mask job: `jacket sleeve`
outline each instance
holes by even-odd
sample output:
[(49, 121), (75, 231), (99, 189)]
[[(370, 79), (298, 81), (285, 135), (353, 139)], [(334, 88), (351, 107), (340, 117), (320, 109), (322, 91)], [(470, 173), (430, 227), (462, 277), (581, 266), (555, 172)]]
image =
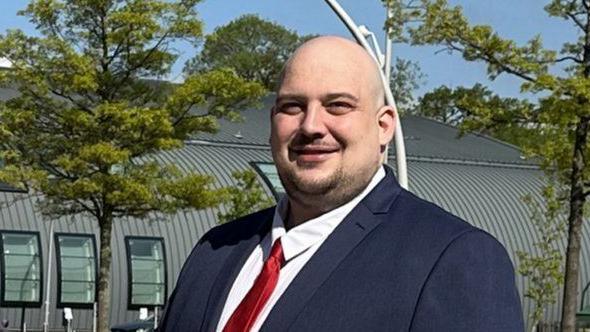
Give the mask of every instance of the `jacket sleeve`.
[(503, 246), (490, 235), (482, 231), (474, 230), (462, 234), (453, 240), (441, 254), (425, 282), (418, 301), (410, 330), (415, 332), (422, 331), (524, 331), (524, 326), (520, 298), (515, 285), (513, 266)]

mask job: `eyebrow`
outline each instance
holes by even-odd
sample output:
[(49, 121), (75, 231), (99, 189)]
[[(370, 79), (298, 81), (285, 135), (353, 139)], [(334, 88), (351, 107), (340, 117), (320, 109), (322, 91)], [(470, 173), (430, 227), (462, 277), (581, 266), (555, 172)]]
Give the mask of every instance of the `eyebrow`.
[[(322, 97), (322, 99), (327, 100), (332, 100), (340, 98), (346, 98), (358, 102), (359, 98), (349, 93), (345, 92), (337, 92), (333, 93), (329, 93)], [(308, 98), (302, 95), (294, 94), (285, 94), (276, 97), (275, 103), (277, 104), (282, 101), (287, 100), (293, 100), (303, 102), (307, 100)]]
[(342, 98), (342, 97), (350, 99), (356, 102), (358, 102), (358, 97), (346, 92), (339, 92), (337, 93), (330, 93), (326, 95), (326, 99), (331, 100), (335, 99)]
[(277, 104), (285, 100), (293, 100), (297, 101), (302, 102), (307, 100), (307, 98), (301, 95), (293, 94), (286, 94), (282, 95), (278, 95), (276, 99), (275, 100), (275, 104)]

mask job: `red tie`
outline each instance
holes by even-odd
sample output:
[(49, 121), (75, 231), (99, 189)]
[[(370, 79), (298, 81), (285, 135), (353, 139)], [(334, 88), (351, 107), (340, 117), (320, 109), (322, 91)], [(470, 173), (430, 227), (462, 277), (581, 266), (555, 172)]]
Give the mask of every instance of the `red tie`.
[(266, 261), (261, 272), (255, 281), (252, 287), (231, 316), (224, 328), (222, 332), (244, 332), (249, 331), (255, 322), (259, 314), (265, 305), (277, 284), (281, 267), (284, 264), (285, 260), (280, 239), (277, 239), (273, 246), (269, 257)]

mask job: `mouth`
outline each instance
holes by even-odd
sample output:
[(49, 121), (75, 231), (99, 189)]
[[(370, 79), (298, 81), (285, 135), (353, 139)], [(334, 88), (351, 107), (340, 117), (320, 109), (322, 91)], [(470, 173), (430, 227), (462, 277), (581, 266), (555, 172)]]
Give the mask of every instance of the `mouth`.
[(306, 164), (323, 162), (331, 157), (335, 154), (340, 151), (340, 147), (324, 146), (296, 146), (289, 149), (294, 155), (297, 162)]

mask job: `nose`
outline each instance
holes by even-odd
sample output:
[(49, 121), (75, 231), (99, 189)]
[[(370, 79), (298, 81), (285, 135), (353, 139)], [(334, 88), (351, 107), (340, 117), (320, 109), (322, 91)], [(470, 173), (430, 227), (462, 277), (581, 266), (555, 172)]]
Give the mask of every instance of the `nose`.
[(322, 105), (316, 104), (309, 104), (305, 112), (301, 123), (300, 124), (300, 132), (304, 135), (308, 137), (322, 137), (327, 134), (327, 130), (325, 122), (325, 113), (323, 109)]

